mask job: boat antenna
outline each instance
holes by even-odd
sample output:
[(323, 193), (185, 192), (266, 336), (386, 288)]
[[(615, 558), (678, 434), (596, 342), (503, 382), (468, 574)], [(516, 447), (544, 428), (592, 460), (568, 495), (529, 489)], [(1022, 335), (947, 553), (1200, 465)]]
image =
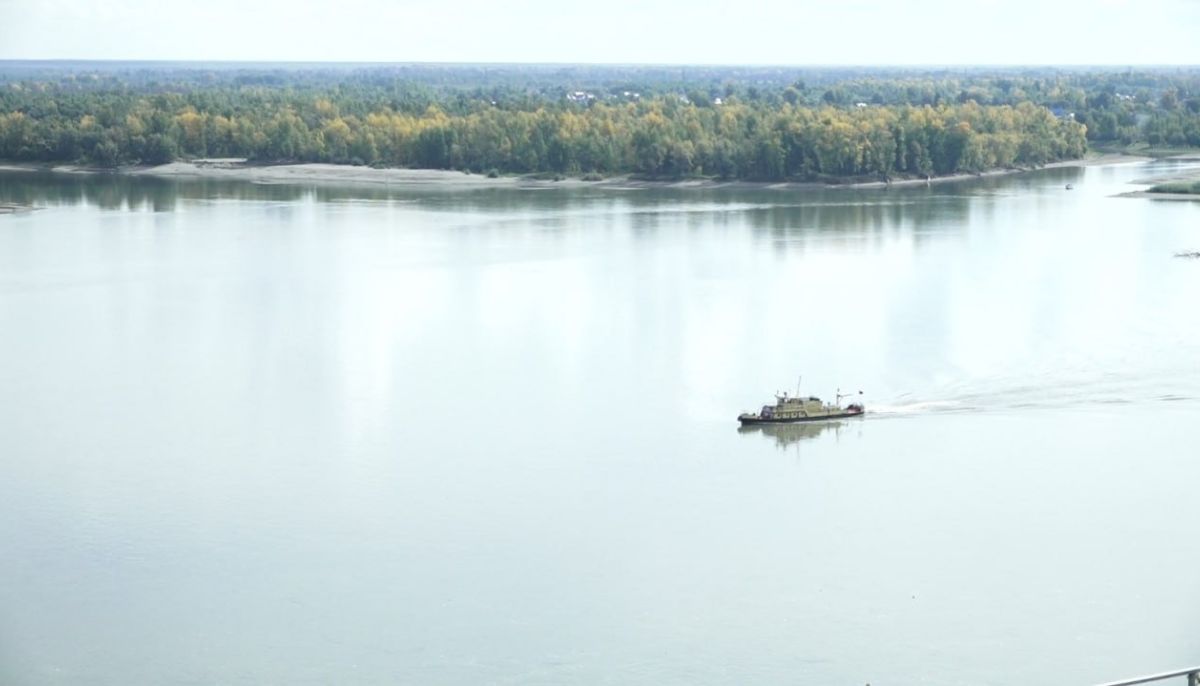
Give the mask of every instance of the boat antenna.
[(802, 374), (798, 378), (796, 397), (799, 398), (800, 396), (800, 391), (802, 378)]

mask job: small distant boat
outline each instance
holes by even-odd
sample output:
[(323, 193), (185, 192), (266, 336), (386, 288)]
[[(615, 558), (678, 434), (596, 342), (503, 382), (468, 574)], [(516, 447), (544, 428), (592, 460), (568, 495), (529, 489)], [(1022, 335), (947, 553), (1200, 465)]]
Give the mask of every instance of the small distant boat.
[(1069, 183), (1065, 186), (1066, 191), (1067, 190), (1071, 190), (1073, 189), (1073, 185)]
[[(764, 405), (757, 413), (743, 413), (738, 416), (738, 421), (743, 425), (792, 423), (830, 420), (860, 416), (865, 413), (865, 407), (860, 401), (843, 406), (839, 405), (842, 398), (854, 394), (842, 394), (838, 391), (836, 403), (826, 403), (816, 396), (800, 397), (789, 397), (786, 392), (776, 395), (776, 403), (772, 405)], [(857, 395), (862, 395), (862, 391), (858, 391)]]

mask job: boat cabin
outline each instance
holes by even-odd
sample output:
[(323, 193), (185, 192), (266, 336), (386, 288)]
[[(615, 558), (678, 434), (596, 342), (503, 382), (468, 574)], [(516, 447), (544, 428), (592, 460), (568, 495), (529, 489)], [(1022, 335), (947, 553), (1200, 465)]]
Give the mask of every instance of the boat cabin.
[(833, 408), (826, 407), (818, 397), (810, 396), (806, 398), (790, 397), (785, 393), (776, 396), (777, 402), (775, 406), (764, 405), (760, 412), (760, 416), (765, 419), (791, 419), (828, 414)]

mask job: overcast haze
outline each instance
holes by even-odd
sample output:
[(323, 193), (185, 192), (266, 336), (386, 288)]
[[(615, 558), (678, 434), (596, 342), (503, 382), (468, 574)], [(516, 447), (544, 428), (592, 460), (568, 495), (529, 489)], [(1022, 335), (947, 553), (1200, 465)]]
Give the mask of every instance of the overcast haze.
[(1200, 64), (1200, 3), (1195, 0), (984, 0), (956, 2), (949, 0), (815, 2), (764, 0), (732, 3), (707, 0), (623, 0), (577, 3), (548, 0), (462, 0), (455, 2), (392, 0), (349, 0), (341, 2), (290, 0), (0, 0), (0, 59), (98, 59), (674, 63), (773, 64)]

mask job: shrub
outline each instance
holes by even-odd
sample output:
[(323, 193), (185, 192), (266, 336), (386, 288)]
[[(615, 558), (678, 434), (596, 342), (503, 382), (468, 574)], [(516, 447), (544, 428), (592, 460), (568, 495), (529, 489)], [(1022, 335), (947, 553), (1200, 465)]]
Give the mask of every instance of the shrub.
[(1200, 194), (1200, 181), (1180, 181), (1165, 183), (1153, 186), (1147, 191), (1153, 193)]

